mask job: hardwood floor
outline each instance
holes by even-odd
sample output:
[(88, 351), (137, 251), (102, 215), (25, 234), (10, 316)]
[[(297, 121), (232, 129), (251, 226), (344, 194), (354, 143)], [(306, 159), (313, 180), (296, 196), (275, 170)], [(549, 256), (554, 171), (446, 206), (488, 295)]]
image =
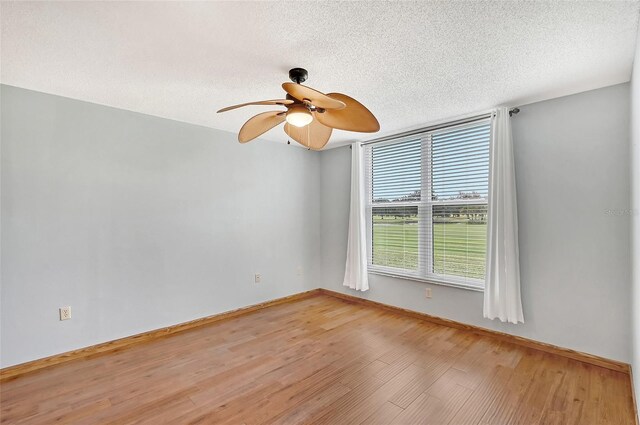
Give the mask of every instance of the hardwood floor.
[(277, 306), (101, 356), (71, 362), (36, 372), (0, 384), (0, 416), (2, 424), (138, 424), (294, 424), (303, 423), (332, 424), (599, 424), (634, 424), (629, 375), (375, 308), (353, 304), (325, 295), (320, 296)]

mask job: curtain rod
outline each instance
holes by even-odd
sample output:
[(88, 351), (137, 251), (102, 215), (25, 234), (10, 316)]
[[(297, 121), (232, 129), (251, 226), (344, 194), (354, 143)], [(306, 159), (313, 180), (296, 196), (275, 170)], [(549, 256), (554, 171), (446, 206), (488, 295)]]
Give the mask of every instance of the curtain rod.
[[(460, 125), (474, 122), (486, 119), (491, 117), (492, 112), (482, 114), (447, 122), (419, 128), (371, 140), (363, 142), (360, 144), (367, 145), (387, 141), (393, 139), (412, 136), (418, 134), (429, 131), (433, 131), (457, 125)], [(509, 115), (512, 116), (520, 112), (519, 108), (515, 107), (509, 110)]]

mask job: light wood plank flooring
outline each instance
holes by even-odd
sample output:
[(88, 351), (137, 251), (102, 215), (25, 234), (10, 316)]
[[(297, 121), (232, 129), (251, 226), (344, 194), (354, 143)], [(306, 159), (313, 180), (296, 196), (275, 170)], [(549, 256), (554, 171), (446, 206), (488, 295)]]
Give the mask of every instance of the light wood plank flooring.
[(105, 355), (74, 361), (1, 383), (1, 424), (131, 424), (135, 423), (158, 424), (418, 424), (634, 424), (629, 378), (624, 374), (371, 307), (351, 304), (326, 295), (322, 295), (274, 307)]

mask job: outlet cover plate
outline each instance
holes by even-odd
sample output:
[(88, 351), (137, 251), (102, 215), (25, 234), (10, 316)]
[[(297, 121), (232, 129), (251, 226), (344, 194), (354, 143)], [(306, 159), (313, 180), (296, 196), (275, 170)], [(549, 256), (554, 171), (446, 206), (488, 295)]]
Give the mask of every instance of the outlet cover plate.
[(60, 321), (67, 320), (71, 319), (71, 307), (69, 306), (65, 306), (67, 307), (62, 307), (59, 309)]

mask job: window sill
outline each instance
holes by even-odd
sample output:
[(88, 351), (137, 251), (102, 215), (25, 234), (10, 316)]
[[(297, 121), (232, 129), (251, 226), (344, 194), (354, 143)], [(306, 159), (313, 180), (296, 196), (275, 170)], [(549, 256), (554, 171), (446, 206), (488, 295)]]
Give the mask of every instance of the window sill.
[(402, 279), (415, 281), (433, 284), (467, 290), (478, 292), (484, 292), (484, 288), (479, 286), (456, 283), (434, 279), (423, 278), (418, 276), (412, 276), (384, 271), (378, 270), (373, 270), (369, 269), (368, 272), (369, 274), (373, 274), (397, 278)]

